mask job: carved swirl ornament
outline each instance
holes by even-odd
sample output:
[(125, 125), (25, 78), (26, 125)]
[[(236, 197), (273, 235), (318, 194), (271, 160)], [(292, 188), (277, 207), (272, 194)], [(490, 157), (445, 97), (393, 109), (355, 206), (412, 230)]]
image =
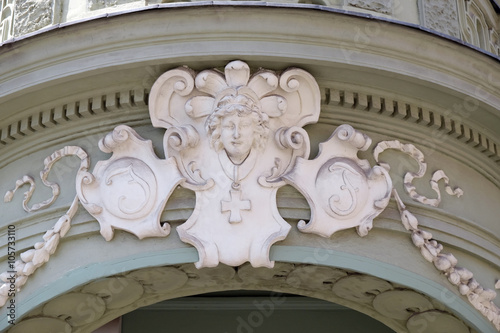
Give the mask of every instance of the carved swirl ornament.
[[(100, 150), (113, 155), (107, 160), (98, 162), (91, 173), (88, 169), (90, 164), (88, 155), (79, 147), (65, 147), (46, 159), (42, 179), (45, 185), (52, 188), (53, 197), (29, 208), (27, 204), (35, 188), (34, 178), (26, 176), (16, 182), (16, 188), (6, 194), (5, 200), (10, 201), (17, 189), (25, 184), (31, 185), (22, 204), (27, 211), (42, 209), (53, 203), (59, 194), (59, 185), (47, 182), (47, 175), (55, 162), (64, 156), (77, 155), (82, 161), (75, 180), (77, 195), (68, 211), (34, 248), (23, 253), (13, 268), (16, 273), (16, 287), (20, 289), (37, 268), (47, 262), (56, 249), (60, 238), (67, 233), (79, 202), (99, 222), (102, 236), (110, 242), (116, 229), (127, 231), (141, 239), (147, 237), (167, 237), (171, 231), (169, 223), (160, 221), (160, 217), (171, 194), (178, 185), (196, 192), (196, 203), (192, 215), (176, 229), (181, 240), (195, 247), (200, 255), (196, 267), (214, 267), (221, 263), (236, 267), (248, 261), (254, 267), (274, 267), (268, 253), (273, 244), (286, 238), (291, 226), (279, 215), (276, 203), (276, 190), (287, 184), (294, 186), (307, 200), (311, 208), (311, 220), (298, 222), (299, 231), (327, 237), (340, 230), (356, 227), (359, 236), (367, 236), (375, 218), (385, 209), (393, 194), (399, 206), (404, 226), (412, 233), (412, 240), (426, 259), (430, 261), (500, 330), (500, 311), (492, 301), (496, 293), (484, 289), (474, 280), (470, 271), (456, 266), (456, 259), (450, 254), (441, 253), (442, 247), (429, 233), (419, 229), (417, 219), (409, 213), (393, 188), (387, 165), (383, 163), (372, 167), (368, 161), (357, 157), (358, 152), (368, 150), (372, 140), (349, 125), (340, 125), (328, 140), (320, 145), (320, 152), (316, 158), (309, 160), (309, 138), (303, 126), (317, 122), (320, 112), (320, 91), (315, 79), (302, 69), (292, 68), (280, 73), (262, 69), (251, 75), (248, 65), (241, 61), (233, 61), (226, 66), (224, 72), (213, 69), (196, 73), (185, 67), (171, 70), (160, 76), (152, 87), (149, 99), (150, 116), (153, 126), (166, 129), (163, 142), (165, 158), (160, 160), (154, 152), (151, 141), (143, 139), (130, 127), (121, 124), (99, 142)], [(424, 175), (426, 167), (422, 153), (412, 145), (404, 145), (397, 141), (383, 141), (374, 149), (375, 160), (385, 149), (397, 149), (411, 156), (420, 166), (419, 173), (407, 173), (404, 188), (414, 200), (434, 206), (439, 205), (440, 193), (437, 181), (445, 179), (447, 194), (462, 195), (461, 189), (452, 190), (444, 173), (440, 169), (432, 178), (431, 184), (439, 199), (429, 199), (417, 193), (411, 181)], [(6, 283), (0, 287), (0, 305), (4, 305), (8, 299), (9, 274), (3, 273), (0, 278)]]

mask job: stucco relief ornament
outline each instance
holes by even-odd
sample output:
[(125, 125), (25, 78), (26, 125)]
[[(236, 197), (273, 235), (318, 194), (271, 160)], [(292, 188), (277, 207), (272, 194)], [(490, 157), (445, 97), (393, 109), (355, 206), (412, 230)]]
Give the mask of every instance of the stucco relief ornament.
[(142, 139), (132, 128), (121, 124), (99, 142), (100, 149), (104, 152), (113, 154), (109, 160), (98, 162), (95, 167), (93, 173), (82, 171), (77, 174), (76, 184), (77, 194), (84, 208), (100, 222), (102, 236), (108, 241), (114, 236), (114, 229), (122, 229), (134, 234), (139, 238), (165, 236), (170, 233), (170, 226), (167, 222), (162, 224), (158, 221), (168, 199), (175, 188), (183, 179), (178, 170), (175, 161), (171, 157), (161, 161), (154, 153), (151, 141)]
[(358, 151), (367, 150), (371, 143), (371, 139), (362, 133), (355, 130), (349, 125), (344, 124), (337, 128), (328, 141), (321, 143), (318, 156), (312, 160), (299, 159), (294, 169), (283, 177), (290, 183), (297, 188), (306, 198), (311, 208), (311, 218), (309, 222), (299, 221), (298, 227), (302, 232), (319, 234), (324, 237), (330, 237), (335, 231), (356, 227), (359, 236), (366, 236), (372, 228), (374, 218), (380, 214), (388, 204), (391, 196), (392, 182), (386, 170), (380, 166), (371, 167), (367, 160), (362, 160), (357, 157)]
[(236, 266), (248, 261), (254, 266), (273, 267), (268, 255), (271, 245), (287, 236), (290, 226), (278, 213), (276, 205), (276, 193), (278, 188), (288, 183), (296, 187), (306, 196), (313, 210), (313, 217), (309, 224), (300, 223), (299, 228), (305, 232), (312, 232), (327, 237), (337, 230), (356, 227), (363, 237), (371, 228), (372, 220), (387, 206), (391, 193), (392, 184), (386, 171), (380, 167), (371, 168), (368, 162), (357, 158), (357, 151), (369, 148), (371, 140), (348, 125), (341, 126), (327, 143), (322, 144), (322, 153), (315, 159), (309, 162), (309, 139), (302, 126), (317, 122), (320, 111), (320, 96), (318, 84), (309, 73), (296, 68), (288, 69), (279, 75), (271, 71), (261, 70), (251, 76), (247, 63), (235, 61), (227, 65), (223, 73), (216, 70), (206, 70), (196, 75), (186, 68), (168, 71), (159, 78), (152, 88), (150, 98), (150, 113), (153, 125), (167, 129), (164, 140), (165, 155), (175, 158), (184, 180), (181, 185), (196, 191), (196, 205), (192, 216), (177, 229), (181, 240), (196, 247), (199, 254), (198, 267), (210, 267), (223, 263)]
[(164, 143), (165, 155), (174, 157), (185, 180), (181, 185), (196, 191), (196, 204), (192, 216), (183, 224), (177, 228), (181, 240), (196, 247), (199, 254), (198, 267), (211, 267), (223, 263), (236, 266), (248, 261), (254, 266), (272, 267), (274, 263), (269, 260), (269, 252), (271, 245), (287, 236), (291, 226), (278, 214), (276, 203), (276, 193), (279, 187), (285, 185), (281, 177), (293, 168), (298, 157), (306, 158), (309, 153), (309, 139), (302, 126), (317, 121), (320, 109), (319, 89), (313, 77), (301, 69), (290, 69), (279, 75), (269, 70), (261, 70), (251, 76), (248, 64), (236, 60), (227, 65), (223, 73), (216, 70), (207, 70), (195, 75), (189, 69), (181, 68), (167, 72), (160, 77), (152, 88), (150, 98), (150, 112), (153, 125), (166, 128)]

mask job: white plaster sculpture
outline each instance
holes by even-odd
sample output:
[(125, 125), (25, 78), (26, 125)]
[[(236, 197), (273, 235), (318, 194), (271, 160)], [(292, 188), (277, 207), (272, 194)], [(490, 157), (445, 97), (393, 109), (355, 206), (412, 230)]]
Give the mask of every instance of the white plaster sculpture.
[(324, 237), (330, 237), (335, 231), (356, 227), (359, 235), (366, 236), (372, 227), (373, 219), (383, 211), (387, 205), (391, 196), (392, 182), (386, 170), (379, 166), (371, 167), (367, 160), (360, 160), (357, 156), (358, 150), (366, 150), (371, 144), (371, 139), (365, 135), (355, 130), (349, 125), (340, 125), (328, 141), (320, 144), (320, 152), (314, 160), (299, 159), (293, 171), (283, 177), (301, 192), (307, 200), (311, 208), (311, 218), (309, 222), (299, 221), (298, 228), (303, 232), (319, 234)]
[(271, 245), (287, 236), (290, 226), (278, 213), (276, 205), (276, 193), (278, 188), (285, 184), (280, 177), (294, 166), (297, 156), (307, 157), (309, 153), (309, 139), (302, 126), (317, 121), (320, 110), (320, 99), (319, 88), (311, 75), (301, 69), (290, 69), (279, 75), (271, 71), (261, 70), (251, 76), (248, 64), (235, 60), (227, 65), (224, 73), (208, 69), (196, 75), (185, 67), (167, 72), (158, 79), (152, 88), (150, 98), (150, 112), (153, 125), (167, 129), (164, 141), (165, 154), (175, 158), (185, 181), (182, 185), (195, 191), (197, 200), (194, 212), (186, 222), (177, 228), (181, 240), (196, 247), (199, 254), (198, 267), (214, 267), (220, 263), (236, 266), (248, 261), (254, 266), (272, 267), (274, 263), (269, 260), (269, 252)]
[(279, 75), (263, 69), (251, 76), (249, 66), (239, 60), (227, 64), (224, 74), (214, 70), (207, 70), (196, 75), (184, 68), (167, 72), (160, 77), (152, 88), (150, 99), (150, 111), (153, 125), (167, 128), (164, 141), (165, 155), (175, 157), (185, 180), (183, 185), (197, 192), (196, 209), (189, 219), (177, 229), (181, 239), (197, 248), (200, 258), (197, 267), (216, 266), (220, 262), (234, 266), (250, 261), (253, 266), (273, 267), (269, 257), (269, 251), (272, 244), (285, 238), (290, 228), (289, 224), (281, 218), (276, 209), (276, 190), (287, 182), (295, 186), (305, 194), (313, 210), (313, 219), (307, 226), (302, 221), (299, 227), (302, 231), (315, 233), (328, 237), (337, 230), (358, 226), (359, 235), (366, 235), (374, 218), (387, 206), (392, 186), (388, 173), (381, 167), (371, 168), (367, 161), (359, 160), (356, 155), (359, 149), (367, 149), (371, 140), (347, 125), (341, 126), (330, 140), (322, 145), (324, 153), (312, 161), (307, 161), (309, 153), (309, 139), (302, 126), (317, 121), (319, 114), (320, 96), (318, 86), (311, 75), (299, 69), (290, 69)]
[(174, 189), (183, 179), (178, 170), (174, 159), (159, 160), (153, 151), (151, 141), (142, 139), (134, 130), (127, 126), (121, 125), (99, 142), (100, 149), (104, 152), (113, 153), (112, 157), (108, 160), (98, 162), (94, 169), (93, 174), (83, 171), (78, 173), (76, 185), (77, 193), (84, 208), (100, 222), (102, 236), (108, 241), (112, 239), (115, 229), (122, 229), (134, 234), (141, 239), (145, 237), (166, 236), (170, 233), (170, 227), (168, 223), (161, 224), (159, 220), (167, 200)]

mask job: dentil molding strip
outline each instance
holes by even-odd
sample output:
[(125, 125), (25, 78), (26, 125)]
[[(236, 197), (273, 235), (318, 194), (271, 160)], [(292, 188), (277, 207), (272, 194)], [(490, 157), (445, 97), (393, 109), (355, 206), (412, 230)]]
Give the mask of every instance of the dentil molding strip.
[[(445, 136), (453, 140), (457, 140), (478, 152), (497, 165), (500, 165), (500, 144), (488, 134), (484, 133), (479, 129), (464, 121), (460, 113), (456, 114), (447, 110), (441, 110), (431, 109), (427, 106), (386, 95), (380, 92), (370, 92), (355, 90), (350, 87), (322, 87), (321, 92), (322, 97), (321, 105), (338, 106), (359, 111), (363, 111), (419, 125), (436, 132), (438, 136)], [(93, 117), (116, 111), (135, 109), (146, 107), (149, 90), (145, 88), (132, 88), (129, 90), (125, 89), (100, 95), (93, 95), (87, 98), (81, 98), (74, 101), (56, 104), (47, 107), (41, 110), (37, 108), (24, 112), (25, 116), (0, 127), (0, 151), (22, 141), (31, 135), (47, 133), (45, 129), (51, 129), (51, 133), (57, 126), (62, 126), (82, 120), (89, 120)], [(10, 162), (6, 160), (1, 164)]]
[[(438, 111), (423, 107), (415, 103), (408, 102), (389, 97), (374, 94), (351, 91), (344, 89), (337, 89), (325, 88), (325, 105), (337, 105), (364, 111), (368, 111), (414, 123), (439, 131), (460, 141), (472, 147), (500, 165), (500, 145), (486, 134), (459, 119), (453, 117), (454, 113), (450, 112), (451, 117), (444, 115)], [(460, 118), (460, 113), (454, 116)]]

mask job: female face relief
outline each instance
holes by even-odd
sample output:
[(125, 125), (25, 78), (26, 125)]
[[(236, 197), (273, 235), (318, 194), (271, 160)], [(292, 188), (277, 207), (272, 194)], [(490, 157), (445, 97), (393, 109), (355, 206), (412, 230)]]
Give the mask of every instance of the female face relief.
[(254, 137), (255, 135), (254, 130), (256, 125), (252, 116), (248, 114), (238, 113), (234, 113), (225, 116), (222, 120), (221, 125), (221, 137), (220, 139), (227, 154), (231, 161), (235, 164), (241, 164), (249, 154), (254, 142)]

